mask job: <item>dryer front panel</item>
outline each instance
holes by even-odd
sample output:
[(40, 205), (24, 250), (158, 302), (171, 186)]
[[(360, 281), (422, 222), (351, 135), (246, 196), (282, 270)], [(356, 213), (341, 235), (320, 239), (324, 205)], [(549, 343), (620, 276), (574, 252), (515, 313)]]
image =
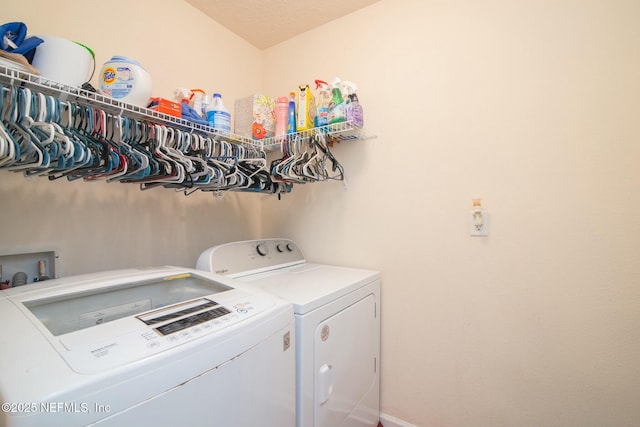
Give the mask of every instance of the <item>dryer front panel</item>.
[[(319, 323), (316, 329), (314, 341), (314, 427), (360, 427), (377, 425), (378, 420), (379, 366), (379, 323), (377, 317), (376, 299), (374, 295), (369, 295)], [(360, 405), (371, 406), (370, 411), (366, 408), (359, 408)], [(354, 419), (352, 414), (358, 414), (359, 419)]]

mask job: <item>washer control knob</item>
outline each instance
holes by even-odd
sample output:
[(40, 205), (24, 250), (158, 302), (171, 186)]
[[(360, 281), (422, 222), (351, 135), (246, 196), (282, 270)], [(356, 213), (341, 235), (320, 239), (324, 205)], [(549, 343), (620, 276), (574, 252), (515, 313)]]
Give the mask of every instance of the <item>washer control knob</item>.
[(286, 248), (289, 252), (293, 252), (295, 248), (294, 244), (292, 243), (287, 243)]
[(285, 247), (282, 243), (278, 243), (276, 246), (277, 251), (281, 253), (285, 251)]
[(261, 243), (256, 246), (257, 253), (261, 256), (266, 256), (268, 253), (268, 248), (266, 244), (265, 243)]

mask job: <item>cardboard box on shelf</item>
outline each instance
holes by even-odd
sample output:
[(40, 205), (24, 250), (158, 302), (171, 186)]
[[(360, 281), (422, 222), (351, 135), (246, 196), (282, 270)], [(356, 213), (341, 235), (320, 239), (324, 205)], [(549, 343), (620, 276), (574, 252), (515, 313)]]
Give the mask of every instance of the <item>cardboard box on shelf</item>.
[(182, 114), (182, 109), (180, 103), (176, 102), (163, 98), (155, 97), (157, 98), (151, 98), (150, 103), (148, 108), (155, 111), (166, 114), (181, 118)]
[(247, 97), (241, 98), (235, 101), (235, 109), (234, 114), (235, 118), (234, 133), (239, 135), (258, 140), (274, 136), (275, 132), (275, 114), (274, 116), (275, 101), (266, 95), (254, 94)]

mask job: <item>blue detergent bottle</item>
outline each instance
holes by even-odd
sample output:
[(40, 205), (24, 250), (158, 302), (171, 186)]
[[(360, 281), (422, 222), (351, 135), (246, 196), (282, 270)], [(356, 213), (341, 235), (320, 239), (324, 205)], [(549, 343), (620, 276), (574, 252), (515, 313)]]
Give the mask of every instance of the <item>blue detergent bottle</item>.
[(288, 117), (287, 134), (293, 133), (297, 132), (296, 117), (296, 109), (295, 96), (296, 96), (295, 92), (290, 92), (289, 104), (288, 111)]

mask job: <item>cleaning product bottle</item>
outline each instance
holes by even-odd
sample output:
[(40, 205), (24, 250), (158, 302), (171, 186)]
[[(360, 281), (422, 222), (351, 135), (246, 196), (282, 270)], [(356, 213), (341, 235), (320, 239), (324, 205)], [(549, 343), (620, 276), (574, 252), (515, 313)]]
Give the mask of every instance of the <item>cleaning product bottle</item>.
[(229, 112), (225, 107), (223, 103), (222, 97), (220, 93), (214, 93), (213, 99), (207, 110), (207, 118), (209, 125), (215, 129), (221, 130), (227, 132), (231, 132), (231, 117)]
[(340, 87), (340, 80), (336, 79), (333, 84), (332, 94), (332, 98), (329, 105), (328, 110), (328, 124), (333, 124), (342, 122), (346, 121), (345, 103), (342, 94)]
[(275, 137), (277, 138), (282, 136), (287, 133), (289, 110), (289, 104), (288, 100), (286, 96), (281, 96), (283, 97), (278, 97), (275, 106), (275, 117), (276, 121), (275, 130)]
[(290, 92), (288, 111), (288, 123), (287, 132), (288, 134), (297, 132), (296, 119), (296, 104), (295, 99), (296, 95), (295, 92)]
[(346, 105), (346, 119), (349, 123), (355, 127), (362, 128), (363, 126), (363, 109), (359, 101), (356, 93), (357, 87), (354, 83), (346, 81), (342, 83), (342, 86), (349, 99)]
[(313, 128), (316, 114), (315, 98), (309, 86), (310, 85), (298, 86), (298, 99), (297, 122), (297, 130), (301, 131)]
[(206, 100), (207, 96), (204, 90), (200, 89), (190, 89), (191, 94), (189, 98), (189, 103), (192, 108), (202, 117), (206, 116), (206, 113), (208, 105)]
[(328, 83), (324, 81), (320, 80), (315, 80), (316, 86), (316, 90), (318, 91), (317, 100), (317, 112), (315, 118), (314, 123), (316, 127), (328, 125), (328, 109), (331, 98), (330, 91), (330, 87)]

